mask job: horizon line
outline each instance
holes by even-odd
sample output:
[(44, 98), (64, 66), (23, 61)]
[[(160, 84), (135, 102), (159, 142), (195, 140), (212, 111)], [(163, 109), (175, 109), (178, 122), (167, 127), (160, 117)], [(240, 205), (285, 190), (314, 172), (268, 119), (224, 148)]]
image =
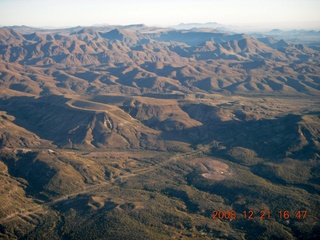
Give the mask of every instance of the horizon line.
[[(212, 21), (208, 21), (206, 22), (181, 22), (177, 24), (148, 24), (142, 23), (122, 24), (118, 24), (100, 23), (85, 25), (78, 25), (52, 26), (28, 25), (24, 24), (18, 25), (20, 24), (8, 25), (0, 25), (1, 29), (2, 28), (25, 27), (39, 29), (66, 29), (79, 27), (86, 28), (94, 27), (99, 28), (97, 27), (128, 26), (134, 26), (143, 25), (147, 27), (170, 28), (174, 28), (179, 26), (188, 25), (197, 25), (216, 24), (221, 26), (214, 27), (210, 27), (202, 26), (205, 28), (219, 29), (223, 28), (230, 31), (238, 30), (257, 31), (270, 31), (275, 30), (290, 31), (299, 30), (320, 31), (320, 22), (311, 22), (314, 24), (319, 23), (319, 26), (315, 27), (308, 26), (304, 27), (285, 27), (285, 28), (278, 26), (270, 27), (271, 23), (245, 24), (237, 24), (239, 25), (231, 24), (223, 24), (218, 22)], [(277, 24), (283, 24), (287, 22), (280, 22)]]

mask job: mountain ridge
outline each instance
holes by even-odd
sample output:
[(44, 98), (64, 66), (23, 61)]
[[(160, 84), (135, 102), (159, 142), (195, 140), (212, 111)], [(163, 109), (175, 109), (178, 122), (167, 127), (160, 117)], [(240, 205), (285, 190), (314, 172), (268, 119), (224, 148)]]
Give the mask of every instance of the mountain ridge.
[[(62, 86), (67, 82), (72, 81), (71, 75), (73, 75), (71, 66), (83, 68), (84, 71), (108, 64), (106, 71), (111, 71), (112, 79), (120, 79), (112, 81), (116, 86), (132, 90), (136, 92), (153, 91), (163, 92), (169, 90), (172, 81), (179, 81), (175, 85), (175, 90), (185, 91), (185, 88), (193, 89), (198, 86), (200, 82), (208, 78), (212, 69), (220, 65), (221, 74), (216, 70), (221, 81), (239, 83), (248, 74), (260, 75), (258, 65), (264, 62), (263, 74), (267, 71), (271, 79), (278, 84), (285, 85), (287, 84), (278, 80), (279, 69), (287, 69), (288, 76), (282, 76), (286, 71), (280, 70), (282, 77), (295, 79), (299, 84), (284, 86), (277, 89), (286, 89), (285, 94), (314, 94), (318, 92), (317, 83), (313, 81), (312, 72), (318, 71), (319, 53), (313, 49), (301, 44), (294, 44), (282, 41), (270, 43), (261, 41), (246, 35), (219, 33), (198, 33), (191, 30), (186, 31), (174, 30), (154, 33), (144, 33), (137, 30), (132, 31), (120, 29), (115, 29), (108, 32), (102, 33), (92, 29), (85, 28), (69, 34), (60, 34), (38, 33), (22, 35), (13, 30), (2, 29), (2, 39), (7, 39), (0, 49), (0, 58), (9, 63), (26, 68), (38, 68), (39, 77), (48, 78), (46, 74), (41, 72), (43, 67), (51, 68), (55, 66), (65, 72), (63, 76), (71, 76), (64, 80), (52, 76), (54, 81), (64, 81), (56, 84), (56, 86)], [(167, 72), (162, 71), (161, 77), (165, 83), (166, 88), (157, 87), (154, 91), (146, 78), (147, 74), (138, 66), (154, 62), (162, 62), (167, 64)], [(134, 84), (125, 84), (119, 67), (109, 68), (121, 64), (129, 64), (142, 73), (130, 76)], [(303, 72), (309, 71), (308, 80), (303, 82), (299, 79), (299, 64), (305, 64)], [(255, 89), (262, 93), (277, 94), (276, 88), (269, 86)], [(174, 67), (177, 63), (190, 69), (201, 69), (201, 71), (180, 72)], [(109, 87), (103, 83), (104, 76), (100, 73), (99, 80), (93, 81), (90, 85)], [(13, 89), (23, 89), (23, 83), (18, 82), (15, 86), (11, 84)], [(239, 93), (246, 89), (251, 90), (244, 86), (235, 90)], [(197, 45), (185, 45), (188, 38), (193, 39), (190, 43)], [(229, 91), (227, 87), (216, 90)], [(241, 64), (236, 65), (233, 61), (237, 61)], [(36, 84), (33, 79), (31, 86)], [(157, 69), (147, 69), (152, 72)], [(269, 84), (266, 82), (254, 84)], [(1, 70), (6, 72), (2, 65)], [(265, 89), (274, 89), (269, 92)], [(89, 78), (83, 78), (86, 82)], [(297, 89), (303, 84), (303, 88)], [(193, 35), (197, 36), (195, 41)]]

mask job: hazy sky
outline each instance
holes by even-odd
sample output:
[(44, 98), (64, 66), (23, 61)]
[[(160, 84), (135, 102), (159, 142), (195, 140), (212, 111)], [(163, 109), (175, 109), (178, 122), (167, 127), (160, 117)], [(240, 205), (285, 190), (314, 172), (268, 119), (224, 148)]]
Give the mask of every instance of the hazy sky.
[(122, 24), (120, 25), (143, 23), (147, 25), (155, 25), (160, 26), (173, 25), (181, 23), (200, 22), (198, 23), (213, 22), (230, 25), (250, 25), (263, 26), (273, 28), (313, 28), (320, 29), (320, 0), (86, 0), (0, 0), (0, 26), (15, 25), (25, 25), (39, 27), (49, 26), (56, 27), (79, 26), (77, 25), (87, 26), (97, 24)]

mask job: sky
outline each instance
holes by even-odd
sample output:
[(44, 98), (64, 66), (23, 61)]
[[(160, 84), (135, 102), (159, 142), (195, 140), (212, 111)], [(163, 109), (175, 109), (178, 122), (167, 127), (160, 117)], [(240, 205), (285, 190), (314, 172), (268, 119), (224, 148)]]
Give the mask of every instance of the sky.
[(24, 25), (36, 27), (58, 27), (89, 26), (102, 24), (119, 25), (139, 24), (142, 23), (151, 26), (167, 26), (176, 25), (180, 23), (196, 23), (217, 22), (221, 24), (233, 26), (252, 26), (268, 28), (295, 29), (320, 29), (320, 0), (86, 0), (0, 0), (0, 26)]

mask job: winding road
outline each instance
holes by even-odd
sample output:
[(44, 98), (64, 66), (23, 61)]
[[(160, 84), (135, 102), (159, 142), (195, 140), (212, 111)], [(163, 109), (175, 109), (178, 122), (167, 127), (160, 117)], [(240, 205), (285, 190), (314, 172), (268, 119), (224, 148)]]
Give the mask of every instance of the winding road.
[[(85, 188), (80, 191), (65, 195), (47, 202), (43, 203), (31, 208), (25, 209), (21, 209), (19, 212), (13, 213), (5, 217), (0, 219), (0, 225), (11, 221), (17, 218), (25, 218), (30, 215), (45, 212), (45, 208), (49, 208), (55, 205), (64, 201), (68, 201), (71, 198), (75, 197), (80, 194), (87, 194), (93, 191), (95, 191), (108, 185), (112, 186), (112, 183), (108, 182), (103, 182), (98, 184), (90, 186), (86, 186)], [(145, 174), (160, 168), (172, 162), (182, 159), (186, 158), (204, 151), (204, 147), (199, 149), (195, 150), (185, 153), (178, 153), (171, 157), (167, 160), (159, 163), (159, 164), (151, 166), (141, 169), (137, 170), (134, 172), (128, 173), (124, 175), (119, 176), (120, 180), (126, 179)]]

